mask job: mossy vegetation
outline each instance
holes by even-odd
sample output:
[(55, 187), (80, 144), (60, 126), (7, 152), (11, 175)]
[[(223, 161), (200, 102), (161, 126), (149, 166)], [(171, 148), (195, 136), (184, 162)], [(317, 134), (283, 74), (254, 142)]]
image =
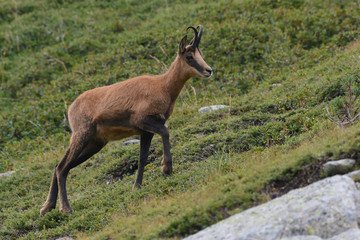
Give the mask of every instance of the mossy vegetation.
[[(300, 172), (326, 160), (341, 157), (358, 157), (359, 142), (358, 123), (345, 130), (337, 129), (326, 117), (325, 106), (331, 106), (333, 111), (341, 110), (339, 104), (347, 93), (346, 83), (351, 79), (356, 84), (360, 77), (360, 45), (355, 40), (359, 37), (360, 17), (360, 3), (349, 1), (261, 1), (233, 0), (197, 2), (187, 1), (40, 1), (29, 0), (16, 2), (0, 0), (0, 146), (0, 172), (19, 170), (16, 174), (0, 179), (0, 239), (46, 239), (67, 236), (101, 239), (135, 239), (182, 238), (230, 215), (268, 200), (272, 197), (265, 189), (270, 183), (294, 178)], [(42, 218), (38, 213), (46, 197), (54, 167), (66, 150), (70, 135), (65, 115), (68, 107), (77, 96), (88, 89), (110, 84), (143, 74), (159, 74), (174, 60), (178, 44), (187, 26), (199, 24), (205, 26), (201, 46), (207, 62), (216, 72), (211, 79), (191, 79), (185, 86), (179, 98), (173, 115), (167, 123), (170, 131), (175, 174), (168, 178), (163, 177), (159, 168), (162, 156), (161, 138), (154, 138), (145, 172), (143, 189), (131, 192), (139, 152), (138, 145), (123, 146), (122, 141), (112, 143), (88, 161), (70, 172), (68, 183), (68, 196), (75, 213), (70, 215), (54, 210)], [(198, 114), (198, 108), (211, 104), (227, 104), (229, 108), (206, 114)]]

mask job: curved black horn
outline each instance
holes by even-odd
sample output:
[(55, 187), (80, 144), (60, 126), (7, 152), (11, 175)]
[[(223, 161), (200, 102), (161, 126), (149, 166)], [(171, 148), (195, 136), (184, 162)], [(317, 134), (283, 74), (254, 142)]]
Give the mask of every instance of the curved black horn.
[(197, 46), (196, 44), (197, 48), (199, 44), (202, 36), (203, 26), (202, 25), (198, 25), (197, 28), (199, 28), (199, 31), (197, 41)]
[(196, 28), (192, 26), (188, 26), (186, 30), (188, 30), (190, 28), (194, 30), (195, 37), (191, 40), (190, 45), (192, 47), (197, 47), (198, 37), (198, 32)]

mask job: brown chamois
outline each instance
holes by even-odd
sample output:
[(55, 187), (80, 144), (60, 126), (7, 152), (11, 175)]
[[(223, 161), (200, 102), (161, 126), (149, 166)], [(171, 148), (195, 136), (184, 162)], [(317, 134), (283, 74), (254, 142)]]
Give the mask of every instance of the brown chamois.
[(212, 74), (212, 70), (203, 59), (203, 55), (198, 46), (202, 35), (203, 28), (200, 24), (197, 28), (189, 26), (195, 32), (195, 36), (187, 46), (187, 36), (185, 35), (180, 42), (177, 56), (167, 72), (161, 75), (155, 76), (146, 75), (133, 78), (107, 86), (97, 88), (84, 92), (70, 106), (68, 112), (68, 118), (72, 132), (70, 144), (62, 160), (56, 165), (47, 199), (40, 213), (42, 215), (55, 208), (58, 194), (59, 193), (61, 211), (71, 213), (72, 211), (67, 198), (66, 187), (66, 179), (70, 170), (82, 163), (101, 150), (109, 141), (118, 140), (135, 135), (140, 135), (140, 155), (137, 176), (133, 189), (140, 188), (142, 183), (144, 168), (148, 157), (150, 145), (154, 134), (159, 134), (162, 138), (164, 155), (162, 162), (162, 172), (166, 175), (172, 174), (172, 157), (170, 151), (169, 132), (165, 125), (166, 121), (172, 113), (177, 98), (186, 81), (192, 77), (209, 78)]

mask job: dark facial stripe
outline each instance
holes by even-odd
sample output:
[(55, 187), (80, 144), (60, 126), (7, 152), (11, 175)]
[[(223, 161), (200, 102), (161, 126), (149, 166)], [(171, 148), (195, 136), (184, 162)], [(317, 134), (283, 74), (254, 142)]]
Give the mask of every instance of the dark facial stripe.
[(189, 60), (185, 61), (192, 67), (196, 69), (197, 71), (201, 73), (204, 72), (204, 68), (194, 59)]

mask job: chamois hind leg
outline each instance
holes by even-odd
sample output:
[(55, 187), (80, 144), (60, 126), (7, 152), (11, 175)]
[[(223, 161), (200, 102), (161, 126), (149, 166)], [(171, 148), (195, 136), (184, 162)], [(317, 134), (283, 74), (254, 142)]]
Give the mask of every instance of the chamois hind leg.
[[(99, 140), (91, 140), (84, 149), (76, 160), (71, 164), (70, 169), (75, 167), (79, 165), (101, 150), (106, 144), (106, 142)], [(53, 177), (52, 182), (47, 200), (44, 205), (44, 207), (39, 211), (42, 216), (48, 212), (56, 207), (56, 203), (58, 192), (58, 183), (57, 179), (56, 168), (53, 175)], [(62, 161), (66, 161), (70, 148), (69, 148), (66, 153)], [(57, 164), (56, 167), (58, 166)]]
[(74, 133), (71, 138), (68, 156), (61, 161), (56, 168), (56, 172), (58, 185), (60, 204), (60, 211), (72, 213), (67, 197), (66, 186), (66, 179), (69, 172), (71, 168), (75, 167), (83, 162), (99, 151), (106, 143), (98, 141), (92, 139), (94, 133), (93, 129), (89, 129), (87, 132), (81, 133)]
[[(43, 216), (43, 215), (56, 207), (56, 203), (58, 194), (58, 185), (57, 180), (56, 169), (57, 165), (56, 164), (55, 169), (53, 175), (51, 184), (48, 196), (46, 202), (45, 202), (43, 207), (40, 211), (41, 216)], [(65, 157), (66, 159), (69, 152), (67, 149), (67, 151), (65, 154), (64, 159)]]
[(148, 115), (141, 123), (139, 127), (144, 130), (150, 132), (158, 134), (162, 137), (164, 154), (162, 162), (162, 171), (165, 176), (171, 175), (172, 171), (172, 157), (170, 151), (169, 133), (168, 129), (163, 125), (165, 121), (161, 120), (156, 120), (152, 117)]
[(149, 149), (151, 144), (151, 140), (152, 140), (154, 134), (149, 132), (146, 132), (141, 135), (140, 150), (140, 155), (139, 159), (137, 177), (134, 186), (133, 185), (133, 190), (137, 188), (140, 188), (142, 183), (144, 169), (149, 153)]
[(70, 165), (70, 169), (71, 169), (79, 165), (87, 160), (95, 154), (99, 152), (107, 143), (107, 141), (96, 139), (92, 139), (87, 145), (81, 153), (79, 157)]

